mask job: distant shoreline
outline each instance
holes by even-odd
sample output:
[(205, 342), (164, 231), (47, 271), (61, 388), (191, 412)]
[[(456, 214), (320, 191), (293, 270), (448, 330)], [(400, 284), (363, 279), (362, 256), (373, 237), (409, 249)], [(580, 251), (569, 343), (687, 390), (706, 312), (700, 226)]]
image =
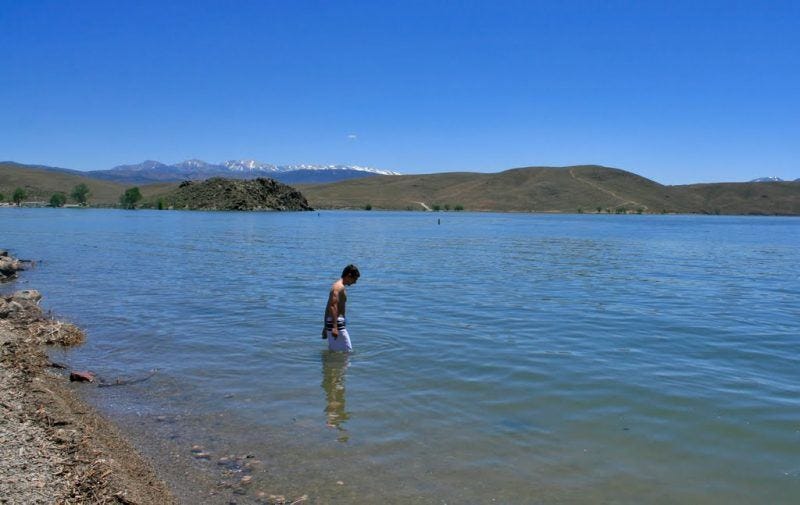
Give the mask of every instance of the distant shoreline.
[[(446, 210), (429, 210), (419, 209), (412, 210), (381, 208), (374, 207), (368, 210), (356, 207), (334, 207), (330, 208), (318, 207), (312, 212), (331, 211), (358, 212), (387, 212), (409, 214), (454, 215), (475, 213), (482, 214), (494, 213), (519, 215), (524, 214), (534, 215), (611, 216), (619, 215), (636, 216), (660, 216), (755, 217), (779, 217), (798, 218), (800, 214), (788, 213), (753, 213), (735, 214), (691, 212), (642, 213), (630, 212), (625, 213), (611, 212), (580, 212), (536, 210), (529, 211), (523, 210), (498, 210), (484, 209)], [(307, 211), (286, 211), (270, 209), (239, 210), (217, 209), (160, 209), (149, 207), (142, 207), (135, 209), (124, 209), (118, 206), (102, 205), (90, 205), (85, 207), (75, 206), (65, 206), (60, 208), (79, 210), (108, 210), (170, 212), (233, 213), (282, 213), (309, 212)], [(51, 207), (34, 205), (28, 206), (4, 205), (0, 202), (0, 209), (51, 209)]]
[[(309, 206), (318, 209), (376, 209), (407, 211), (429, 209), (476, 211), (480, 212), (613, 213), (800, 216), (800, 181), (699, 183), (684, 185), (664, 185), (625, 170), (597, 165), (559, 167), (521, 167), (494, 173), (456, 172), (413, 175), (377, 175), (326, 183), (293, 183), (289, 188), (298, 190)], [(141, 197), (136, 207), (167, 208), (199, 207), (239, 210), (273, 206), (289, 210), (293, 207), (284, 203), (267, 203), (252, 186), (257, 179), (220, 178), (209, 188), (202, 188), (208, 181), (125, 184), (27, 165), (0, 162), (0, 192), (8, 203), (19, 188), (25, 191), (27, 200), (48, 203), (54, 198), (62, 203), (75, 204), (74, 189), (82, 185), (89, 189), (87, 202), (90, 206), (117, 207), (128, 191), (138, 187)], [(186, 184), (198, 191), (187, 191)]]

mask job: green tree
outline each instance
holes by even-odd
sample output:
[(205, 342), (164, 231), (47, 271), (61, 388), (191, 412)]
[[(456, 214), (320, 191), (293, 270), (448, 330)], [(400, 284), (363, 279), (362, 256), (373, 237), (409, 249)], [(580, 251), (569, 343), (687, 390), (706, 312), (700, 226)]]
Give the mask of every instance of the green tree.
[(28, 197), (27, 193), (23, 188), (17, 187), (14, 192), (12, 198), (15, 203), (19, 206), (23, 200), (24, 200)]
[(0, 193), (0, 202), (1, 202), (5, 199), (5, 195), (2, 193)]
[(135, 209), (137, 204), (142, 198), (141, 192), (138, 187), (133, 187), (126, 190), (120, 198), (120, 203), (123, 208), (130, 209)]
[(441, 206), (438, 204), (433, 204), (432, 206), (432, 210), (437, 212), (441, 210)]
[(372, 205), (369, 203), (368, 203), (364, 206), (364, 210), (370, 211), (371, 209), (372, 211)]
[(85, 206), (87, 202), (87, 199), (90, 193), (90, 191), (87, 185), (82, 182), (74, 187), (71, 196), (74, 200), (80, 204), (80, 205)]
[(58, 192), (60, 193), (55, 193), (51, 196), (49, 204), (52, 207), (62, 207), (66, 202), (66, 198), (65, 194)]
[(457, 211), (463, 211), (464, 209), (463, 205), (459, 204), (457, 204), (454, 206), (454, 210)]
[(164, 202), (163, 198), (159, 198), (157, 202), (157, 209), (159, 210), (163, 210), (165, 205), (164, 206)]

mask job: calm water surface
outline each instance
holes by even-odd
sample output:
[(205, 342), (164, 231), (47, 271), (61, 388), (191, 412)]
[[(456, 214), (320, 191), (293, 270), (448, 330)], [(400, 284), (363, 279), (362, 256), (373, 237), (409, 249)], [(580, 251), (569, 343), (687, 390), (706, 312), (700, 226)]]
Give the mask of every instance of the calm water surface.
[[(88, 343), (74, 351), (54, 351), (54, 359), (93, 370), (108, 380), (146, 377), (153, 368), (159, 372), (147, 381), (113, 388), (79, 387), (89, 400), (118, 422), (187, 502), (229, 503), (230, 493), (216, 484), (228, 477), (215, 459), (226, 454), (248, 454), (263, 462), (253, 470), (253, 484), (235, 501), (252, 504), (260, 491), (292, 497), (308, 494), (310, 503), (799, 503), (800, 494), (800, 219), (753, 217), (541, 215), (349, 212), (295, 213), (214, 213), (98, 210), (0, 209), (0, 245), (42, 263), (5, 290), (35, 287), (45, 293), (44, 306), (88, 329)], [(362, 279), (349, 290), (349, 328), (356, 352), (348, 357), (328, 354), (319, 335), (328, 286), (350, 261), (361, 267)], [(194, 460), (191, 445), (202, 444), (213, 459)]]

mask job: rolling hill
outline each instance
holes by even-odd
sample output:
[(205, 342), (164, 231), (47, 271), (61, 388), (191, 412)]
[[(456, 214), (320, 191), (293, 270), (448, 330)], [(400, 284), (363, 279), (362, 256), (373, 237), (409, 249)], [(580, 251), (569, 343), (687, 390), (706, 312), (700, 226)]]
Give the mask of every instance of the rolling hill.
[(800, 184), (795, 182), (775, 183), (723, 183), (680, 186), (666, 186), (624, 170), (599, 166), (588, 165), (569, 167), (534, 167), (518, 168), (492, 174), (476, 173), (449, 173), (379, 177), (319, 185), (298, 185), (314, 208), (363, 208), (368, 205), (375, 209), (420, 210), (437, 206), (479, 211), (538, 212), (615, 212), (674, 213), (800, 215)]
[(24, 189), (28, 195), (27, 200), (47, 202), (54, 193), (59, 192), (65, 193), (68, 198), (68, 203), (74, 203), (69, 195), (75, 186), (82, 183), (87, 185), (91, 191), (88, 199), (89, 205), (112, 205), (118, 202), (120, 195), (125, 191), (125, 186), (111, 182), (97, 180), (83, 176), (80, 172), (63, 169), (56, 169), (6, 162), (1, 162), (0, 167), (0, 193), (5, 194), (5, 201), (9, 201), (15, 189), (19, 187)]
[[(88, 201), (89, 206), (113, 206), (117, 204), (125, 189), (134, 185), (127, 185), (85, 177), (83, 172), (66, 169), (21, 164), (10, 162), (0, 162), (0, 191), (5, 197), (4, 202), (9, 202), (15, 189), (19, 187), (24, 189), (28, 195), (27, 201), (47, 202), (54, 193), (61, 192), (67, 195), (67, 203), (74, 203), (70, 194), (75, 186), (82, 183), (87, 185), (90, 190)], [(141, 186), (141, 192), (145, 198), (171, 190), (177, 187), (178, 183), (168, 183)]]

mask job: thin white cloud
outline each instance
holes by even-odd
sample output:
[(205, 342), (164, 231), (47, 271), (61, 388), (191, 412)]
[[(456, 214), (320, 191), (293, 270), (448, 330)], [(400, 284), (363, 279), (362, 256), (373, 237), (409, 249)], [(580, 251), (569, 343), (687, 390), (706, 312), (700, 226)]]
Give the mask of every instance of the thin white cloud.
[(358, 138), (356, 134), (348, 134), (347, 136), (348, 140), (357, 140), (357, 138)]

